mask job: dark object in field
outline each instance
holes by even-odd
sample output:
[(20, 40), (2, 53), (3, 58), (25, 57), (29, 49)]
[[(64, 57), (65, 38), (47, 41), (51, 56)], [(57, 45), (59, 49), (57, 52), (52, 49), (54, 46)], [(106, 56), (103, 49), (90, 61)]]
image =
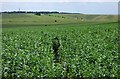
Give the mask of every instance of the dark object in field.
[(57, 22), (57, 20), (54, 21)]
[(41, 13), (37, 12), (36, 11), (35, 15), (41, 16)]
[(45, 26), (47, 26), (46, 24)]
[(66, 18), (64, 17), (62, 16), (62, 18)]
[(11, 21), (10, 21), (8, 22), (13, 22)]
[(60, 60), (60, 55), (59, 51), (60, 43), (58, 37), (56, 37), (52, 39), (53, 46), (52, 44), (54, 52), (55, 59), (54, 57), (55, 62), (59, 62)]

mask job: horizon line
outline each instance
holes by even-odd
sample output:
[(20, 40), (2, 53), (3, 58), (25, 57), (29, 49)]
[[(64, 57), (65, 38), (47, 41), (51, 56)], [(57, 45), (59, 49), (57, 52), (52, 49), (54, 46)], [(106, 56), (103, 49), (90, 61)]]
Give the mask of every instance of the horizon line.
[(40, 11), (30, 10), (26, 11), (28, 10), (20, 10), (22, 11), (16, 10), (12, 10), (10, 11), (1, 11), (0, 13), (7, 12), (60, 12), (57, 14), (61, 13), (72, 14), (82, 14), (87, 15), (85, 14), (96, 15), (119, 15), (119, 13), (115, 14), (110, 14), (98, 13), (88, 13), (76, 12), (71, 12), (59, 11), (50, 11), (48, 10), (44, 11)]

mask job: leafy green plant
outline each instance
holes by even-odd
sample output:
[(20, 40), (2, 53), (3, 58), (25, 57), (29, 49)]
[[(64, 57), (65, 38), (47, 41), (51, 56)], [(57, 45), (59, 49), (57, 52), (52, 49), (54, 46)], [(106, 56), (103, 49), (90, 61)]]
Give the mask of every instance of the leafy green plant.
[[(77, 25), (70, 26), (69, 28), (66, 26), (56, 26), (36, 27), (30, 27), (10, 28), (5, 28), (3, 29), (2, 38), (2, 75), (5, 77), (103, 77), (107, 76), (112, 77), (117, 77), (118, 63), (118, 43), (117, 45), (118, 40), (116, 40), (118, 33), (117, 29), (117, 25), (118, 24), (115, 23), (111, 24), (91, 25), (87, 25), (83, 26)], [(56, 52), (60, 54), (61, 59), (61, 63), (55, 63), (54, 60), (54, 56), (55, 50), (53, 48), (53, 38), (57, 36), (57, 38), (59, 38), (60, 47), (58, 47), (57, 49), (59, 48), (59, 52), (58, 50)]]

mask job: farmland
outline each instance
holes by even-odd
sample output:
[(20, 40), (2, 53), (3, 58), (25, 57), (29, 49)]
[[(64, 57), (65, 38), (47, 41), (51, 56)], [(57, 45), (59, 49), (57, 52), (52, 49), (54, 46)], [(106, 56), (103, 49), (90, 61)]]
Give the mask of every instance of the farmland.
[[(104, 23), (113, 22), (117, 22), (118, 18), (117, 19), (117, 15), (91, 15), (75, 14), (49, 14), (38, 16), (39, 15), (29, 14), (31, 13), (27, 14), (26, 13), (20, 14), (21, 13), (13, 14), (15, 13), (11, 14), (5, 14), (7, 13), (3, 14), (2, 15), (3, 19), (2, 21), (3, 27), (8, 26), (24, 26), (29, 25), (27, 26), (35, 25), (39, 25), (37, 26), (42, 25), (46, 25), (57, 24), (61, 24), (59, 25), (64, 24), (88, 24), (89, 26), (89, 23)], [(57, 22), (54, 21), (56, 20)]]
[[(3, 18), (2, 41), (2, 76), (10, 78), (11, 77), (66, 77), (70, 78), (75, 77), (105, 77), (109, 78), (112, 77), (118, 77), (118, 29), (117, 16), (113, 15), (93, 15), (71, 14), (57, 14), (45, 15), (37, 16), (33, 14), (3, 14)], [(60, 42), (60, 46), (58, 50), (58, 52), (60, 55), (60, 61), (57, 63), (55, 63), (55, 59), (52, 40), (57, 37)]]

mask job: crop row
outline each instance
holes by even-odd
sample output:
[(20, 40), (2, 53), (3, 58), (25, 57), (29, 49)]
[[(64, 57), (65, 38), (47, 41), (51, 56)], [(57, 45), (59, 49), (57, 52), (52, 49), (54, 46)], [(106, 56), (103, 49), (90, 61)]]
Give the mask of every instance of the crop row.
[[(117, 76), (118, 64), (118, 39), (117, 35), (118, 33), (117, 29), (114, 24), (110, 26), (110, 25), (105, 24), (107, 25), (102, 25), (83, 28), (79, 27), (70, 28), (70, 29), (59, 27), (61, 28), (55, 28), (57, 27), (47, 29), (47, 27), (43, 29), (38, 27), (37, 29), (30, 30), (23, 30), (25, 29), (17, 30), (3, 30), (2, 39), (2, 68), (2, 75), (5, 77), (96, 77), (100, 76), (101, 77), (105, 76), (110, 77), (115, 77)], [(53, 48), (53, 44), (52, 39), (56, 36), (59, 40), (60, 46), (58, 50), (58, 52), (60, 55), (60, 61), (59, 63), (55, 63), (55, 57)]]

